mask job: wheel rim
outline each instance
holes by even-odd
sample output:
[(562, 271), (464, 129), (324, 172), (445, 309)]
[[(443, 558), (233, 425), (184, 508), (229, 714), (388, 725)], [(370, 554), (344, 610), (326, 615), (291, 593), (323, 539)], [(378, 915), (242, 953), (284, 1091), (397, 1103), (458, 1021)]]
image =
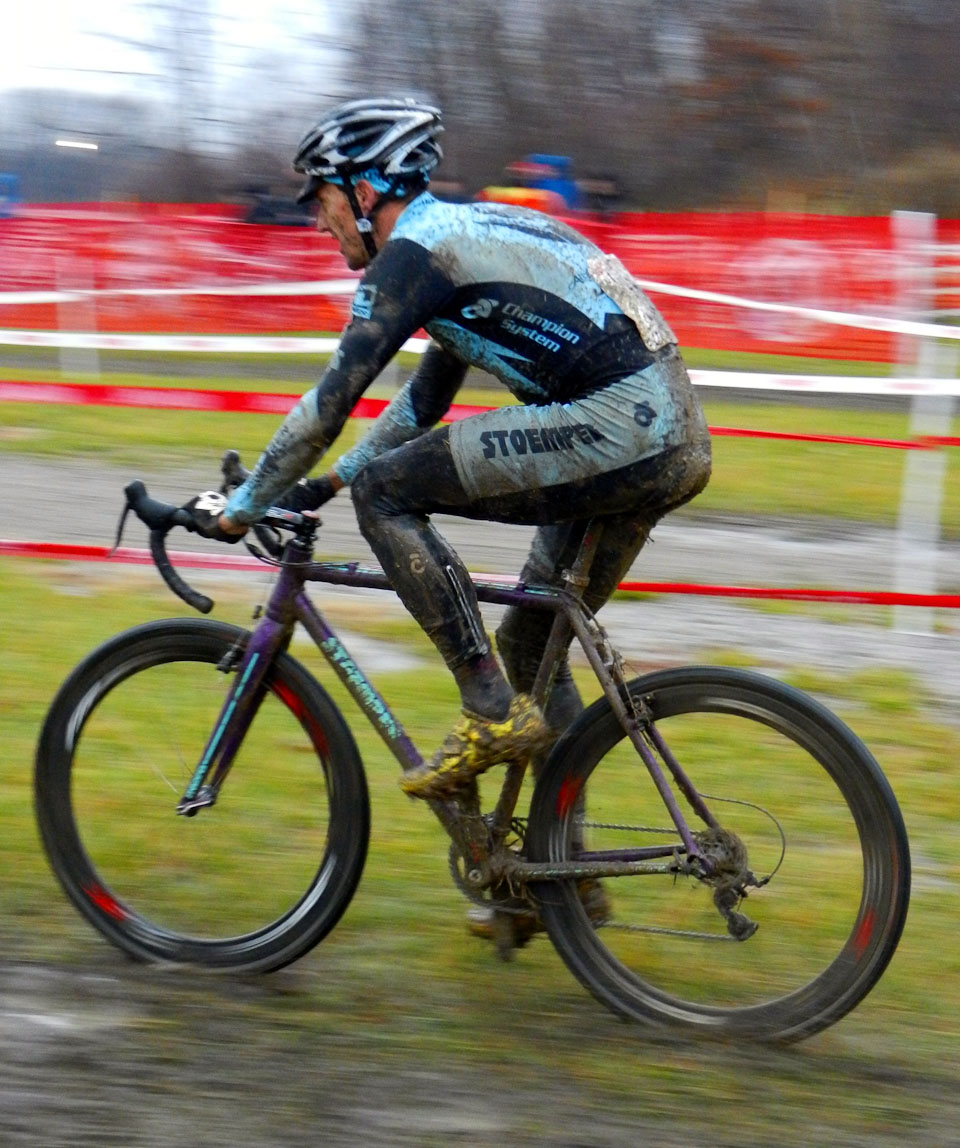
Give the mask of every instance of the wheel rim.
[[(693, 878), (654, 877), (609, 879), (604, 883), (612, 909), (610, 923), (595, 931), (573, 887), (554, 889), (562, 908), (545, 907), (545, 917), (559, 949), (586, 985), (616, 1010), (640, 1017), (698, 1025), (783, 1031), (792, 1025), (821, 1027), (853, 1005), (879, 976), (902, 924), (897, 887), (908, 875), (896, 872), (897, 843), (868, 828), (886, 817), (869, 783), (858, 787), (859, 771), (840, 742), (808, 723), (810, 716), (782, 710), (768, 698), (746, 694), (731, 704), (729, 695), (689, 688), (675, 692), (663, 689), (651, 697), (658, 727), (700, 789), (715, 795), (710, 807), (749, 844), (751, 868), (759, 878), (775, 868), (780, 844), (774, 824), (758, 807), (769, 809), (784, 825), (788, 842), (783, 864), (766, 888), (751, 891), (741, 908), (761, 927), (747, 942), (730, 941), (709, 890)], [(582, 830), (574, 830), (572, 813), (553, 825), (548, 850), (553, 861), (569, 855), (571, 838), (582, 833), (587, 849), (599, 852), (666, 838), (639, 832), (638, 826), (670, 826), (664, 808), (632, 746), (613, 746), (622, 734), (612, 717), (597, 744), (606, 751), (591, 774), (587, 765), (567, 771), (586, 782), (587, 818)], [(841, 776), (851, 804), (846, 803), (830, 771)], [(716, 796), (748, 801), (745, 806), (716, 801)], [(555, 793), (556, 801), (570, 806), (569, 794)]]
[(272, 681), (216, 806), (190, 818), (175, 815), (175, 807), (216, 719), (229, 679), (216, 670), (216, 658), (179, 660), (173, 653), (140, 664), (138, 673), (98, 685), (97, 696), (84, 700), (77, 710), (86, 714), (73, 754), (70, 801), (79, 846), (73, 873), (90, 912), (157, 949), (219, 947), (227, 944), (240, 948), (281, 936), (289, 920), (307, 913), (321, 896), (331, 875), (328, 854), (331, 793), (319, 755), (326, 751), (324, 736), (295, 692), (281, 678)]

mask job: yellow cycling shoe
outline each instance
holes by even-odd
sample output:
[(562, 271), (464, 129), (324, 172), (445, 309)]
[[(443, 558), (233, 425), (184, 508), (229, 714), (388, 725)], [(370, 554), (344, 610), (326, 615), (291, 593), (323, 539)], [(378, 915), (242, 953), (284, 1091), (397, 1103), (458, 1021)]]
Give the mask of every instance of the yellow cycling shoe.
[(526, 760), (546, 749), (555, 737), (544, 720), (538, 708), (527, 695), (519, 694), (512, 699), (507, 716), (502, 722), (483, 718), (464, 711), (464, 716), (429, 761), (403, 775), (400, 782), (402, 790), (409, 795), (429, 799), (444, 798), (494, 765)]

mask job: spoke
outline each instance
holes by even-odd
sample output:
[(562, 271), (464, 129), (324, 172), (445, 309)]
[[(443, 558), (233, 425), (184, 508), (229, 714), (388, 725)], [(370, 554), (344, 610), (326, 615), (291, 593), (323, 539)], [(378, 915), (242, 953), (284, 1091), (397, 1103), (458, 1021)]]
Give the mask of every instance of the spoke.
[[(160, 768), (151, 760), (150, 767), (159, 779), (165, 784), (176, 794), (180, 793), (181, 789), (174, 785)], [(178, 748), (177, 753), (185, 773), (185, 763), (182, 755)]]
[(700, 940), (714, 942), (736, 942), (736, 938), (728, 934), (673, 929), (665, 927), (630, 924), (610, 921), (594, 927), (624, 932), (641, 933), (649, 933), (674, 936), (691, 940)]

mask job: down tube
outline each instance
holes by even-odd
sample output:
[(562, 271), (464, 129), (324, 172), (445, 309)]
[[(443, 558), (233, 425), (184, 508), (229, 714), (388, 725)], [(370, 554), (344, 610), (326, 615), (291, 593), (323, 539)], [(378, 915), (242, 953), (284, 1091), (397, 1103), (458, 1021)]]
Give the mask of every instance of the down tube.
[(387, 703), (355, 662), (345, 647), (307, 596), (301, 592), (296, 598), (296, 611), (298, 619), (313, 639), (335, 672), (404, 770), (409, 770), (423, 763), (422, 756), (390, 709)]

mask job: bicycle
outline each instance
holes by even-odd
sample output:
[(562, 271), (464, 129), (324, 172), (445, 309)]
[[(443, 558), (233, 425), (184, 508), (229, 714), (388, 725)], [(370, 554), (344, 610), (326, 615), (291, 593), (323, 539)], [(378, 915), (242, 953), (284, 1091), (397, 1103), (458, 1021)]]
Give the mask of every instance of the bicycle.
[[(517, 814), (527, 765), (509, 765), (492, 809), (485, 813), (476, 781), (448, 800), (428, 803), (449, 835), (453, 879), (470, 900), (491, 909), (501, 955), (526, 939), (513, 926), (535, 913), (562, 959), (587, 990), (619, 1016), (694, 1033), (792, 1042), (826, 1028), (854, 1008), (880, 979), (897, 946), (909, 905), (910, 859), (905, 827), (893, 792), (869, 750), (835, 714), (798, 690), (750, 671), (706, 665), (662, 670), (631, 679), (605, 631), (581, 600), (603, 523), (589, 525), (576, 561), (559, 588), (474, 578), (480, 602), (553, 611), (552, 631), (532, 693), (541, 706), (572, 632), (603, 691), (538, 763), (527, 817)], [(67, 897), (100, 933), (134, 959), (202, 965), (218, 971), (268, 972), (298, 959), (333, 930), (358, 886), (366, 857), (371, 813), (364, 767), (349, 725), (328, 692), (288, 649), (299, 622), (404, 770), (423, 760), (401, 723), (306, 593), (307, 583), (391, 590), (383, 572), (354, 563), (315, 561), (319, 517), (273, 509), (255, 529), (261, 545), (248, 548), (277, 569), (276, 582), (252, 631), (205, 619), (168, 619), (137, 626), (100, 645), (65, 679), (44, 721), (37, 753), (34, 797), (44, 846)], [(204, 614), (213, 606), (172, 567), (164, 545), (168, 530), (187, 523), (186, 511), (150, 498), (141, 482), (126, 487), (126, 503), (148, 527), (154, 563), (171, 590)], [(258, 879), (260, 849), (272, 850), (269, 883)], [(242, 899), (232, 893), (238, 872), (246, 885)], [(586, 895), (601, 888), (601, 909)], [(229, 909), (230, 925), (213, 930)]]

